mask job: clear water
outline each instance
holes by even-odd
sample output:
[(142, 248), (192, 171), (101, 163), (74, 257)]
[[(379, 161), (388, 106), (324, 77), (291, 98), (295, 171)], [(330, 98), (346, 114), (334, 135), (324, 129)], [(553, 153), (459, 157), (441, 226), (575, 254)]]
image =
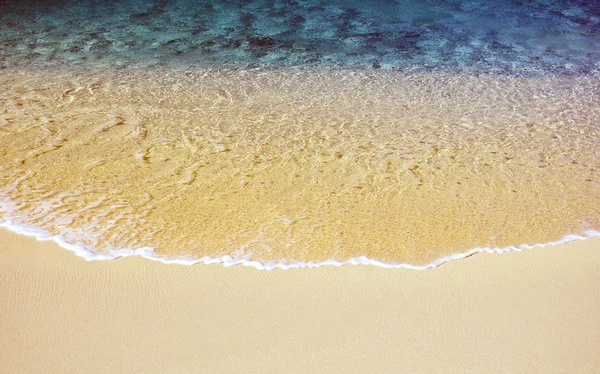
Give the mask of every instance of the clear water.
[(483, 1), (386, 0), (374, 1), (349, 0), (223, 1), (120, 1), (4, 1), (0, 2), (0, 66), (76, 66), (114, 68), (161, 66), (192, 67), (292, 67), (322, 69), (338, 68), (425, 71), (439, 70), (520, 74), (600, 74), (600, 1), (505, 0)]

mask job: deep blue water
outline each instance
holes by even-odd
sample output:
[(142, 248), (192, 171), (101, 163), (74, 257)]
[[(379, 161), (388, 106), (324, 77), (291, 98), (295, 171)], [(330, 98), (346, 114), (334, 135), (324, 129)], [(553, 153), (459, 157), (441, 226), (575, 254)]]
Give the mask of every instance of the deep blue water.
[(418, 71), (445, 70), (467, 72), (488, 72), (514, 74), (583, 74), (600, 75), (600, 1), (533, 0), (455, 1), (412, 0), (404, 1), (318, 0), (194, 1), (186, 0), (124, 1), (0, 1), (0, 67), (29, 66), (76, 66), (114, 68), (161, 66), (184, 67), (295, 67), (317, 69), (343, 68)]

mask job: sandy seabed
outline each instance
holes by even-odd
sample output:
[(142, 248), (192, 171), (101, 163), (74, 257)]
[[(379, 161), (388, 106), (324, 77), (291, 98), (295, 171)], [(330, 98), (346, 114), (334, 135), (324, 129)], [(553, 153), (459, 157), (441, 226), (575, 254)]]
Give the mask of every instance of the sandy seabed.
[(0, 234), (0, 332), (0, 373), (53, 372), (307, 372), (521, 372), (594, 373), (599, 369), (600, 318), (600, 237), (550, 247), (502, 254), (479, 254), (426, 271), (381, 268), (373, 266), (353, 266), (267, 271), (240, 266), (227, 268), (220, 265), (167, 265), (139, 258), (87, 262), (51, 242), (42, 242), (3, 230)]
[(35, 230), (41, 230), (100, 254), (151, 248), (157, 257), (198, 259), (228, 256), (265, 263), (343, 261), (364, 256), (386, 263), (405, 263), (420, 266), (477, 248), (497, 248), (553, 242), (566, 236), (600, 228), (600, 79), (593, 77), (530, 77), (469, 74), (331, 71), (164, 69), (83, 70), (84, 69), (4, 69), (0, 82), (0, 219)]

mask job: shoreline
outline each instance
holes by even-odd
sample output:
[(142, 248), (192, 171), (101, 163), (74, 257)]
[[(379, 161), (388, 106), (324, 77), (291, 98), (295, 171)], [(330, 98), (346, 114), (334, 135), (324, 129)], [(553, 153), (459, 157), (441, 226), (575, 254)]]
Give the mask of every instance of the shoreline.
[(463, 259), (481, 253), (495, 253), (500, 254), (513, 251), (521, 252), (525, 250), (553, 246), (600, 237), (600, 231), (594, 230), (588, 230), (579, 234), (569, 234), (564, 236), (559, 240), (547, 243), (540, 243), (531, 245), (525, 244), (500, 248), (474, 248), (465, 252), (457, 253), (439, 258), (430, 263), (421, 266), (408, 263), (389, 263), (363, 256), (342, 261), (332, 259), (320, 262), (289, 262), (285, 261), (273, 262), (264, 262), (251, 260), (251, 254), (236, 259), (231, 256), (213, 257), (208, 256), (197, 259), (183, 256), (175, 257), (162, 257), (154, 255), (154, 250), (150, 247), (139, 248), (134, 250), (128, 249), (115, 250), (108, 253), (96, 253), (86, 248), (82, 245), (69, 243), (61, 235), (53, 235), (40, 229), (30, 228), (4, 220), (0, 220), (0, 228), (16, 234), (32, 237), (39, 241), (51, 241), (61, 247), (88, 261), (106, 261), (115, 260), (124, 257), (133, 257), (138, 256), (145, 259), (166, 264), (191, 265), (202, 264), (221, 264), (225, 267), (240, 265), (248, 267), (253, 267), (259, 270), (274, 270), (278, 269), (285, 270), (300, 268), (316, 268), (324, 266), (371, 265), (383, 268), (394, 269), (400, 269), (423, 270), (432, 269), (449, 262)]
[(0, 238), (1, 315), (0, 359), (6, 372), (191, 372), (206, 367), (220, 371), (323, 371), (339, 369), (351, 372), (378, 371), (445, 372), (460, 371), (532, 372), (593, 372), (600, 364), (595, 348), (600, 344), (600, 289), (600, 237), (520, 253), (510, 252), (502, 256), (480, 254), (424, 272), (363, 266), (324, 267), (307, 271), (298, 270), (265, 272), (238, 266), (173, 266), (137, 258), (87, 262), (60, 248), (53, 242), (43, 242), (1, 229)]

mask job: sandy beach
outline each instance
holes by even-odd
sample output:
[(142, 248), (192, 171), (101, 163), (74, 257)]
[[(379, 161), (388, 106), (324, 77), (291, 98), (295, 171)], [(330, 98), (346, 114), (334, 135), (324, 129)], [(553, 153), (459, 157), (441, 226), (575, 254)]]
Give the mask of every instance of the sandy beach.
[(289, 0), (13, 1), (0, 1), (0, 374), (48, 373), (600, 373), (600, 6), (600, 1), (353, 1)]
[(599, 369), (600, 319), (600, 238), (507, 254), (479, 254), (425, 271), (358, 266), (266, 271), (241, 266), (203, 265), (168, 265), (139, 258), (123, 258), (112, 261), (88, 262), (51, 242), (41, 242), (3, 230), (0, 234), (0, 316), (0, 373), (59, 372), (303, 372), (519, 372), (594, 373)]

